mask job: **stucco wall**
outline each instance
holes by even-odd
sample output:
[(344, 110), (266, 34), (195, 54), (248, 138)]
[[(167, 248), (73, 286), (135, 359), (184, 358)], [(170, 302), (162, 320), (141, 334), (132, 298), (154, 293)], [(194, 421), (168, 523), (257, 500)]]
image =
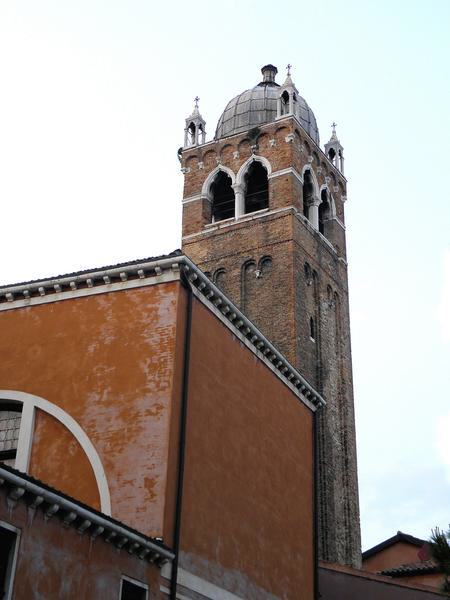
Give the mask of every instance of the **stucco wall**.
[[(174, 483), (174, 462), (169, 460), (171, 473), (169, 482), (167, 475), (171, 413), (171, 397), (173, 393), (179, 284), (175, 282), (21, 308), (0, 313), (0, 389), (15, 390), (39, 396), (61, 408), (75, 419), (95, 446), (104, 468), (111, 496), (112, 516), (149, 535), (159, 536), (163, 534), (165, 494)], [(91, 468), (70, 432), (50, 417), (37, 414), (30, 474), (98, 509), (98, 492)]]
[(150, 589), (150, 598), (159, 599), (163, 597), (159, 590), (159, 568), (130, 554), (125, 549), (121, 550), (99, 538), (94, 541), (89, 534), (81, 535), (73, 528), (63, 527), (59, 517), (44, 520), (43, 512), (39, 510), (32, 516), (24, 503), (20, 501), (12, 511), (8, 510), (4, 491), (0, 489), (0, 521), (7, 522), (20, 529), (20, 538), (16, 571), (14, 581), (13, 600), (111, 600), (119, 597), (121, 575), (125, 575), (148, 585)]
[(205, 307), (194, 299), (190, 367), (185, 478), (181, 543), (183, 568), (222, 586), (246, 600), (272, 598), (297, 598), (300, 589), (302, 598), (313, 598), (313, 416), (310, 410)]

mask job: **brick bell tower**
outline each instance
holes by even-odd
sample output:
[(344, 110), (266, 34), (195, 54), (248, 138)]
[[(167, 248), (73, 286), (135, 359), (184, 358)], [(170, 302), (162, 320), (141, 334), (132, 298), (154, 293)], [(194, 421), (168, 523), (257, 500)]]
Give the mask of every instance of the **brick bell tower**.
[(350, 337), (344, 207), (346, 196), (346, 181), (343, 171), (343, 149), (336, 135), (335, 127), (324, 152), (319, 147), (319, 135), (314, 114), (296, 88), (291, 78), (289, 65), (285, 83), (280, 87), (275, 81), (277, 67), (269, 65), (262, 68), (263, 81), (230, 100), (219, 120), (214, 139), (205, 143), (205, 122), (198, 111), (198, 98), (193, 112), (186, 120), (185, 143), (180, 155), (184, 177), (182, 245), (184, 251), (246, 314), (316, 388), (328, 403), (318, 417), (318, 541), (320, 558), (344, 564), (360, 565), (360, 530)]

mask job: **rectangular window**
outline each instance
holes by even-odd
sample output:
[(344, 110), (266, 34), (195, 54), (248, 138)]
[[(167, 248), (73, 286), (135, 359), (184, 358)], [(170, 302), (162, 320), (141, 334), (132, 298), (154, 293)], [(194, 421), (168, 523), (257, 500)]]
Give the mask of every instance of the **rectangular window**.
[(123, 576), (121, 580), (120, 600), (148, 600), (148, 586), (145, 584), (125, 576)]
[(12, 596), (13, 583), (15, 571), (18, 545), (19, 531), (15, 528), (6, 523), (0, 522), (0, 599), (9, 600)]
[(21, 420), (21, 405), (1, 403), (0, 408), (0, 461), (10, 466), (14, 467), (16, 458), (19, 435)]

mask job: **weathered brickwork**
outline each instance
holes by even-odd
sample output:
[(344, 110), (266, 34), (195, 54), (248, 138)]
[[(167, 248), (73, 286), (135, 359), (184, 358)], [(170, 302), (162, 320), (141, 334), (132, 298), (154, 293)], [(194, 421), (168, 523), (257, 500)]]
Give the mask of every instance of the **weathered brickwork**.
[[(185, 150), (182, 157), (182, 169), (185, 175), (183, 217), (183, 251), (211, 277), (322, 394), (328, 405), (319, 417), (318, 448), (319, 482), (319, 548), (322, 559), (358, 566), (360, 562), (359, 508), (356, 465), (356, 447), (354, 422), (344, 214), (346, 180), (293, 118), (288, 117), (248, 132)], [(239, 186), (248, 163), (255, 159), (261, 161), (268, 171), (269, 200), (267, 209), (212, 223), (210, 186), (217, 170), (222, 169), (232, 177), (233, 183)], [(304, 215), (303, 198), (303, 174), (309, 168), (314, 181), (314, 197), (318, 199), (325, 188), (332, 202), (331, 213), (323, 223), (323, 236)]]

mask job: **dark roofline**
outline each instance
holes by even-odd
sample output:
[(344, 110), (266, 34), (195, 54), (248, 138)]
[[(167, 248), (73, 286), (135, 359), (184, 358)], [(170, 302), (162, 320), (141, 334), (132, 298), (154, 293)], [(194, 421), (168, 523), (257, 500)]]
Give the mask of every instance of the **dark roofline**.
[(407, 543), (415, 546), (421, 548), (427, 541), (399, 531), (398, 530), (397, 534), (362, 553), (362, 559), (364, 560), (399, 542)]
[(436, 564), (431, 561), (427, 561), (422, 563), (419, 562), (415, 563), (404, 564), (394, 568), (389, 568), (384, 570), (379, 573), (386, 576), (395, 577), (405, 577), (417, 575), (439, 574), (441, 571)]
[(145, 552), (145, 556), (149, 555), (148, 560), (160, 566), (166, 561), (173, 559), (174, 555), (172, 550), (160, 540), (147, 535), (121, 522), (45, 483), (25, 473), (1, 462), (0, 467), (0, 488), (5, 489), (6, 485), (15, 490), (19, 490), (19, 493), (13, 493), (14, 500), (24, 499), (27, 494), (33, 498), (32, 505), (43, 509), (50, 508), (46, 513), (48, 519), (54, 515), (74, 511), (75, 516), (68, 521), (63, 515), (64, 524), (76, 526), (84, 521), (85, 526), (79, 531), (83, 533), (89, 531), (93, 537), (103, 537), (108, 541), (113, 540), (121, 543), (120, 548), (127, 546), (127, 550), (132, 554)]
[(85, 269), (69, 273), (27, 281), (0, 285), (0, 290), (7, 289), (13, 287), (29, 285), (36, 285), (42, 282), (55, 281), (59, 279), (74, 278), (90, 273), (100, 272), (112, 269), (118, 269), (140, 264), (143, 263), (157, 261), (183, 255), (181, 249), (177, 249), (168, 254), (140, 259), (135, 259), (128, 261), (111, 265), (89, 269)]

